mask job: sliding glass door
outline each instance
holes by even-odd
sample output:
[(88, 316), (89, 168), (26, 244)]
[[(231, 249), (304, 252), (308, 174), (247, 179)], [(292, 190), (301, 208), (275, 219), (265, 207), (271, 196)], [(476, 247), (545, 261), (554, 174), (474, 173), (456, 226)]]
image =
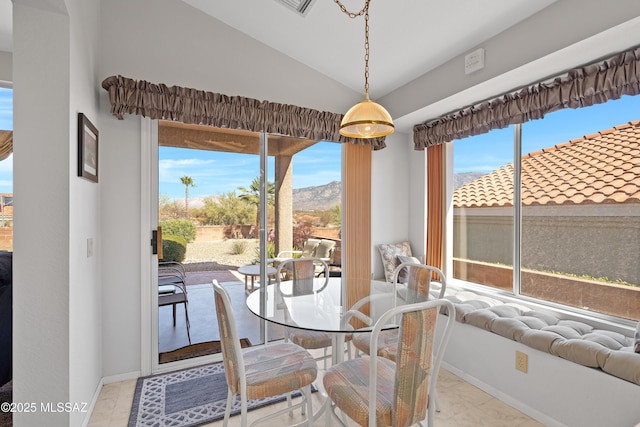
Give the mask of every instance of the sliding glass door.
[(300, 250), (308, 238), (331, 239), (336, 243), (331, 262), (333, 270), (339, 275), (341, 260), (341, 144), (304, 140), (277, 135), (271, 135), (170, 122), (158, 122), (158, 221), (162, 234), (162, 252), (158, 256), (158, 280), (178, 263), (184, 271), (184, 288), (188, 297), (188, 304), (177, 304), (175, 312), (171, 303), (157, 308), (158, 362), (163, 363), (219, 353), (219, 340), (211, 281), (216, 280), (227, 289), (231, 296), (240, 335), (246, 346), (262, 344), (266, 335), (271, 340), (283, 339), (284, 331), (280, 327), (265, 324), (247, 310), (245, 300), (247, 294), (262, 287), (271, 280), (266, 274), (266, 268), (281, 250)]

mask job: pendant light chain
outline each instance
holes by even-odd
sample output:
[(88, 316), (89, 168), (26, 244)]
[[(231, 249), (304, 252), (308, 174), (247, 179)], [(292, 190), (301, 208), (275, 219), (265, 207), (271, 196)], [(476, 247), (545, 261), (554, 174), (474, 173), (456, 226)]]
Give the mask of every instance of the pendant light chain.
[(365, 68), (364, 72), (365, 82), (364, 87), (365, 99), (351, 107), (342, 118), (340, 125), (340, 135), (350, 138), (359, 138), (366, 139), (383, 137), (394, 132), (394, 126), (392, 118), (386, 109), (378, 103), (370, 100), (369, 95), (369, 64), (370, 54), (369, 31), (369, 12), (370, 0), (366, 0), (363, 9), (358, 12), (349, 12), (340, 0), (333, 0), (346, 15), (353, 19), (364, 15), (365, 25), (365, 38), (364, 42), (365, 52)]
[(344, 13), (352, 19), (364, 15), (365, 23), (365, 41), (364, 45), (365, 49), (365, 66), (364, 75), (365, 79), (364, 90), (366, 99), (369, 99), (369, 59), (370, 55), (369, 34), (369, 8), (370, 0), (366, 0), (363, 9), (356, 13), (348, 11), (344, 5), (338, 0), (334, 0), (337, 5), (339, 6), (343, 13)]

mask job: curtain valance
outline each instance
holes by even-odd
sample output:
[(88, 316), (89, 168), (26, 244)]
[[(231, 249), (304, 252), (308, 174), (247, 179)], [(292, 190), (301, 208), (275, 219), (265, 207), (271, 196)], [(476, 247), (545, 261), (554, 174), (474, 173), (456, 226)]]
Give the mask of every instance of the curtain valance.
[(12, 153), (13, 149), (13, 132), (8, 130), (0, 130), (0, 161), (5, 159)]
[(432, 121), (414, 125), (414, 146), (418, 151), (430, 146), (445, 143), (457, 139), (480, 134), (526, 121), (543, 118), (545, 114), (565, 108), (579, 108), (601, 103), (627, 95), (636, 95), (640, 93), (640, 48), (637, 47), (601, 61), (571, 70), (563, 76), (557, 77), (550, 82), (540, 83), (480, 104), (451, 113)]
[(231, 96), (194, 89), (162, 84), (154, 84), (141, 80), (135, 80), (119, 76), (111, 76), (102, 81), (102, 87), (108, 91), (111, 104), (111, 113), (121, 120), (125, 113), (139, 115), (153, 119), (172, 120), (186, 123), (207, 125), (223, 128), (239, 129), (257, 132), (261, 131), (309, 139), (351, 143), (372, 146), (374, 150), (385, 148), (384, 138), (368, 139), (355, 139), (342, 137), (339, 132), (342, 115), (292, 105), (282, 104), (237, 96)]

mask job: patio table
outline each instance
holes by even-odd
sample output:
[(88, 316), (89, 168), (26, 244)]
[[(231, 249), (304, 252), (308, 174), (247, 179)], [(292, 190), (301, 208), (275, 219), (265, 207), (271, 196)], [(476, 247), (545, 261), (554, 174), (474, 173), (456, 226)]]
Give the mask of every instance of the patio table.
[[(241, 274), (245, 276), (245, 292), (250, 292), (254, 291), (255, 287), (255, 278), (260, 276), (260, 264), (253, 264), (239, 267), (237, 271)], [(266, 266), (266, 273), (269, 279), (276, 274), (276, 269), (270, 266)], [(249, 291), (248, 285), (248, 281), (249, 277), (251, 280), (251, 288)]]

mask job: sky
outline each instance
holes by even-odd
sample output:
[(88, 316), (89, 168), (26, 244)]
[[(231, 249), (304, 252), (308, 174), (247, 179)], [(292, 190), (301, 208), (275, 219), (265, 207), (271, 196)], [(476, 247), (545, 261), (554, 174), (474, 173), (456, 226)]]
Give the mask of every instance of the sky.
[[(188, 190), (190, 197), (203, 197), (237, 191), (239, 187), (249, 187), (253, 179), (259, 175), (259, 160), (257, 155), (222, 153), (164, 147), (159, 147), (159, 179), (160, 193), (173, 199), (183, 199), (185, 194), (185, 187), (179, 179), (183, 176), (190, 176), (196, 185)], [(618, 100), (575, 110), (565, 109), (547, 115), (544, 119), (528, 122), (523, 125), (523, 155), (535, 151), (635, 120), (640, 120), (640, 95), (632, 97), (624, 96)], [(454, 145), (454, 172), (489, 172), (513, 161), (513, 128), (508, 128), (457, 141)], [(333, 181), (340, 181), (341, 153), (341, 143), (321, 142), (295, 155), (293, 175), (293, 189), (326, 184)], [(0, 129), (13, 130), (12, 89), (0, 88)], [(0, 162), (0, 193), (13, 193), (13, 173), (12, 156)], [(273, 181), (273, 158), (268, 165), (270, 181)]]
[[(238, 187), (249, 188), (253, 179), (260, 175), (259, 155), (225, 153), (167, 147), (159, 147), (159, 183), (160, 193), (172, 199), (185, 198), (185, 187), (179, 177), (190, 176), (196, 185), (189, 188), (189, 197), (204, 197), (217, 194), (224, 194), (235, 191), (239, 194)], [(341, 144), (330, 142), (320, 142), (294, 155), (292, 185), (294, 189), (327, 184), (333, 181), (341, 181)], [(273, 182), (274, 172), (273, 158), (270, 158), (267, 167), (269, 181)]]
[[(551, 113), (542, 119), (528, 122), (522, 125), (522, 155), (569, 141), (590, 134), (632, 121), (640, 120), (640, 96), (625, 96), (619, 99), (579, 109), (565, 109)], [(513, 126), (503, 129), (495, 130), (485, 134), (459, 140), (454, 142), (454, 173), (473, 172), (483, 172), (487, 173), (509, 163), (513, 163)]]
[[(0, 130), (13, 130), (13, 109), (12, 90), (10, 89), (0, 87)], [(0, 162), (0, 193), (13, 193), (13, 155), (11, 155), (6, 159)]]

